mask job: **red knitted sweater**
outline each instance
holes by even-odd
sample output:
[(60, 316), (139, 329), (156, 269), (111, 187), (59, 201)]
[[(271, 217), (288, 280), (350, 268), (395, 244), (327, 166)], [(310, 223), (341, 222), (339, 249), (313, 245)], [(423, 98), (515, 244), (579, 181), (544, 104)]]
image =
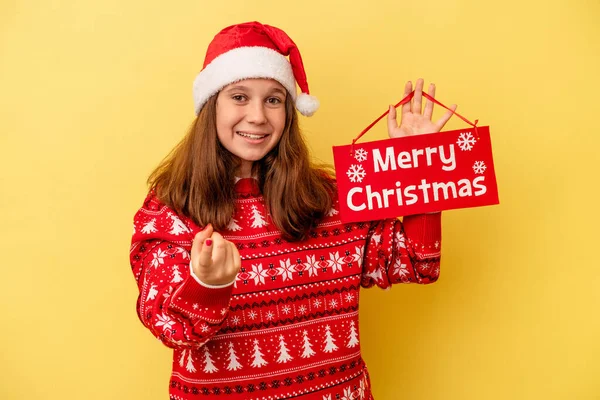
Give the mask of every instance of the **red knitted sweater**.
[(137, 310), (141, 322), (166, 345), (174, 349), (173, 364), (169, 393), (172, 400), (213, 398), (272, 400), (294, 398), (328, 400), (372, 399), (367, 369), (361, 356), (358, 317), (359, 288), (376, 285), (384, 289), (395, 283), (432, 283), (438, 278), (441, 234), (440, 213), (406, 217), (403, 223), (397, 220), (344, 224), (338, 219), (337, 204), (309, 235), (309, 239), (301, 242), (287, 242), (273, 224), (254, 180), (243, 179), (236, 184), (235, 214), (228, 229), (220, 233), (228, 240), (236, 244), (242, 258), (242, 266), (234, 285), (217, 288), (204, 287), (189, 272), (189, 254), (193, 237), (201, 228), (163, 204), (151, 192), (134, 218), (134, 231), (130, 255), (132, 270), (139, 287)]

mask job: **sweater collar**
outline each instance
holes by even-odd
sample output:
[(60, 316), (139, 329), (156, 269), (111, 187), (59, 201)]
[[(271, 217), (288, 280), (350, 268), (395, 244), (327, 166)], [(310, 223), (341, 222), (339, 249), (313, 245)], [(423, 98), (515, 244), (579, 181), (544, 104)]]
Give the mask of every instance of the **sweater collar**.
[(251, 178), (243, 178), (235, 177), (235, 184), (234, 188), (235, 192), (238, 197), (255, 197), (261, 194), (257, 179), (253, 177)]

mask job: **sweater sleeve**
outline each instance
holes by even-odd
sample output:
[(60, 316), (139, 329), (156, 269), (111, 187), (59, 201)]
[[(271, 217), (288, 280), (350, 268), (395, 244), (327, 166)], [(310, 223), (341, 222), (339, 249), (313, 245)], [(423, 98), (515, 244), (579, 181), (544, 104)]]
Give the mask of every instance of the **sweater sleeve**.
[(439, 276), (441, 240), (441, 213), (406, 216), (403, 221), (392, 219), (373, 222), (366, 240), (361, 285), (367, 288), (375, 285), (385, 289), (390, 288), (392, 284), (401, 283), (416, 283), (425, 284), (435, 282)]
[(144, 205), (134, 216), (134, 233), (130, 253), (130, 263), (138, 286), (137, 313), (140, 320), (152, 333), (167, 346), (173, 348), (200, 347), (218, 332), (227, 316), (233, 285), (222, 287), (211, 287), (201, 284), (189, 271), (191, 244), (195, 233), (198, 229), (194, 224), (180, 217), (149, 194)]

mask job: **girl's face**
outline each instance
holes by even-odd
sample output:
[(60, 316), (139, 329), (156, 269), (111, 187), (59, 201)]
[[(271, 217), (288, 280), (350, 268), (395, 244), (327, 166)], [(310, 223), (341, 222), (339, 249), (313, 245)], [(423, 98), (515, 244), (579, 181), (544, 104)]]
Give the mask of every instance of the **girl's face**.
[(277, 81), (270, 79), (246, 79), (229, 85), (222, 89), (218, 94), (216, 106), (216, 119), (217, 135), (220, 142), (228, 151), (241, 159), (240, 169), (237, 173), (239, 177), (250, 177), (253, 162), (261, 159), (276, 146), (282, 135), (286, 122), (286, 112), (285, 101), (287, 94), (286, 89)]

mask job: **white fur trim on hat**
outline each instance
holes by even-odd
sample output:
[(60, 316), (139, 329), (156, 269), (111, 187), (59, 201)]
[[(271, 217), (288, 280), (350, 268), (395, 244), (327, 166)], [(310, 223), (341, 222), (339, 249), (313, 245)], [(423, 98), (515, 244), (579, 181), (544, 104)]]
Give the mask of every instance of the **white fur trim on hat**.
[(238, 47), (218, 56), (197, 75), (193, 84), (193, 94), (196, 115), (198, 114), (203, 106), (211, 96), (217, 93), (228, 84), (249, 78), (271, 78), (282, 84), (295, 101), (296, 99), (296, 83), (290, 62), (281, 54), (274, 50), (264, 47)]

